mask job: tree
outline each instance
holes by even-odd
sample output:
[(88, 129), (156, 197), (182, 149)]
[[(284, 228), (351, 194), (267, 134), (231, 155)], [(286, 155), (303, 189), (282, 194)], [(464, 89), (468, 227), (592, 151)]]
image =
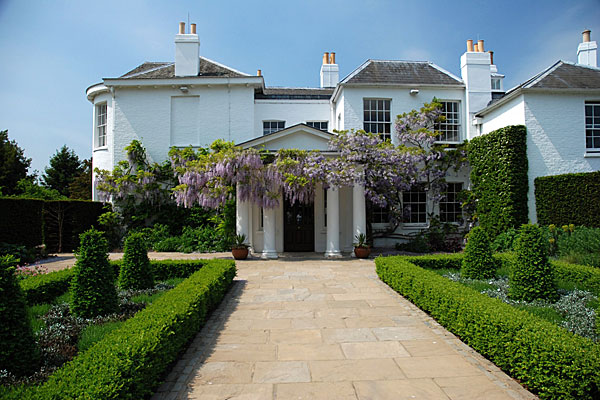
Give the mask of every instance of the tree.
[(14, 140), (9, 141), (8, 136), (8, 130), (0, 131), (0, 189), (3, 195), (11, 195), (16, 193), (16, 186), (19, 181), (28, 177), (28, 170), (31, 163), (31, 159), (24, 156), (24, 152)]
[(69, 186), (69, 195), (71, 199), (92, 200), (92, 159), (87, 159), (82, 161), (82, 169), (80, 173), (75, 176), (73, 180)]
[(44, 186), (48, 188), (53, 189), (68, 197), (70, 196), (70, 186), (77, 176), (79, 176), (83, 171), (85, 167), (73, 150), (69, 149), (65, 144), (50, 158), (49, 167), (46, 168), (42, 178)]

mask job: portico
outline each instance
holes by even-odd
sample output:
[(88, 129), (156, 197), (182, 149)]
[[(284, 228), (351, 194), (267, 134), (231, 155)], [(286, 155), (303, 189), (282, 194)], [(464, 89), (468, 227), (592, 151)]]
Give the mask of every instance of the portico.
[[(278, 207), (269, 209), (246, 202), (236, 201), (236, 234), (244, 234), (253, 253), (265, 259), (277, 258), (279, 253), (286, 251), (299, 251), (322, 252), (326, 258), (337, 258), (342, 256), (342, 252), (350, 252), (353, 248), (352, 244), (356, 235), (366, 232), (366, 214), (364, 188), (359, 185), (352, 187), (317, 187), (311, 205), (292, 204), (282, 195)], [(318, 130), (303, 124), (298, 125), (240, 144), (244, 148), (261, 147), (274, 152), (281, 149), (290, 148), (321, 151), (328, 156), (335, 157), (329, 150), (328, 143), (333, 134)]]

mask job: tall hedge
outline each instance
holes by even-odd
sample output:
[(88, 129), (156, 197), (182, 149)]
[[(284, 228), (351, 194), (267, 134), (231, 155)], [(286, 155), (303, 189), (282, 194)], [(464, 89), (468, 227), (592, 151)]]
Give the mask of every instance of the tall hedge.
[(548, 225), (553, 224), (560, 226), (567, 224), (573, 224), (600, 228), (600, 214), (597, 209), (600, 202), (600, 171), (595, 172), (566, 174), (553, 176), (539, 177), (534, 180), (534, 184), (537, 219), (540, 225)]
[(45, 201), (41, 200), (31, 199), (0, 198), (0, 242), (22, 245), (29, 248), (43, 244), (44, 234), (43, 218), (42, 215)]
[(502, 232), (511, 228), (517, 228), (528, 222), (528, 207), (527, 203), (528, 185), (528, 165), (526, 145), (526, 127), (521, 125), (505, 127), (475, 138), (469, 143), (468, 152), (468, 157), (471, 168), (471, 180), (472, 192), (477, 200), (476, 213), (479, 223), (492, 239)]
[(97, 223), (98, 216), (103, 213), (105, 204), (100, 202), (77, 200), (63, 200), (49, 201), (34, 199), (8, 198), (0, 198), (0, 242), (21, 245), (28, 247), (34, 247), (45, 243), (48, 252), (69, 252), (75, 250), (79, 243), (79, 235)]

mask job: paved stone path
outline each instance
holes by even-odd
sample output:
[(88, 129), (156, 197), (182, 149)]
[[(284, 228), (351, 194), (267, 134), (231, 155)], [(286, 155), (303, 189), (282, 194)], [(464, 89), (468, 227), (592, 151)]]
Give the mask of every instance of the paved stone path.
[(289, 260), (272, 261), (252, 260), (238, 262), (238, 276), (233, 288), (176, 365), (153, 399), (395, 399), (529, 399), (535, 397), (409, 302), (378, 280), (374, 270), (374, 262), (366, 260)]

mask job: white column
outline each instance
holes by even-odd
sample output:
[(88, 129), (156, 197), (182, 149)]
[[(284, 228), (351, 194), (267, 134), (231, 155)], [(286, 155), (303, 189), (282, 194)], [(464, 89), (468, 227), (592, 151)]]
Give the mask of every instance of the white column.
[(240, 202), (240, 190), (238, 186), (236, 189), (236, 233), (239, 235), (245, 235), (247, 242), (249, 239), (249, 207), (250, 205), (248, 201)]
[(263, 213), (263, 250), (261, 258), (266, 259), (274, 259), (279, 257), (276, 250), (276, 208), (264, 208)]
[(355, 184), (353, 187), (353, 242), (358, 234), (366, 234), (366, 216), (365, 193), (364, 186), (360, 184)]
[(341, 257), (339, 227), (339, 188), (330, 187), (327, 191), (327, 233), (326, 237), (327, 239), (325, 257), (332, 258)]

